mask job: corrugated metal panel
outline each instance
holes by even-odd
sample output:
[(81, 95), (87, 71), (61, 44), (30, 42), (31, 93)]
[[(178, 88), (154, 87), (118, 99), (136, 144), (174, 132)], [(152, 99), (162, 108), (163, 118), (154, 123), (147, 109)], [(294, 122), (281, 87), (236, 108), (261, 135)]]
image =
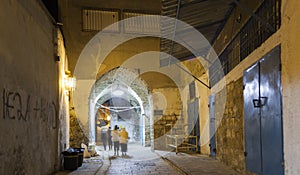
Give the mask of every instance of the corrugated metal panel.
[[(85, 31), (98, 31), (102, 30), (106, 27), (114, 23), (118, 22), (119, 18), (119, 12), (117, 11), (109, 11), (90, 9), (83, 9), (82, 12), (82, 30)], [(109, 31), (118, 32), (119, 30), (119, 26), (117, 25), (112, 26), (114, 27), (110, 27)]]
[[(144, 13), (126, 12), (124, 12), (123, 15), (124, 15), (124, 19), (130, 18), (132, 18), (132, 19), (128, 19), (124, 24), (124, 32), (127, 33), (146, 34), (159, 34), (160, 32), (160, 20), (158, 16), (153, 18), (154, 17), (150, 17), (148, 14)], [(140, 16), (140, 18), (133, 18), (131, 17), (138, 17), (136, 16)]]
[[(162, 15), (177, 19), (187, 23), (199, 31), (208, 41), (212, 43), (219, 31), (220, 26), (227, 20), (228, 14), (234, 6), (233, 4), (233, 0), (162, 0)], [(160, 47), (161, 45), (161, 51), (169, 54), (173, 56), (182, 61), (193, 57), (193, 54), (185, 48), (173, 42), (165, 41), (167, 40), (162, 37)], [(190, 35), (189, 30), (178, 31), (175, 21), (162, 21), (161, 32), (163, 36), (171, 34), (179, 38), (185, 36)], [(200, 55), (205, 57), (208, 51), (207, 46), (203, 44), (204, 48), (197, 51), (192, 51)], [(169, 59), (164, 57), (163, 59)]]

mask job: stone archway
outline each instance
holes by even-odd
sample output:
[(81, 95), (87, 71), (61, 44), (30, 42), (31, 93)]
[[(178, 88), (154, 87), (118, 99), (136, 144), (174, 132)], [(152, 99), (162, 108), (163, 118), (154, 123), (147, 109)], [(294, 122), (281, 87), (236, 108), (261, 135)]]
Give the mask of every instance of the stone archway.
[[(132, 141), (137, 141), (141, 143), (145, 146), (150, 144), (150, 119), (152, 115), (151, 104), (151, 97), (148, 90), (146, 83), (140, 78), (137, 71), (122, 67), (117, 68), (113, 69), (102, 76), (96, 81), (92, 87), (89, 98), (89, 139), (91, 144), (95, 144), (96, 140), (97, 130), (95, 117), (98, 110), (104, 107), (102, 104), (105, 102), (110, 101), (110, 105), (117, 105), (117, 107), (110, 106), (105, 108), (109, 109), (111, 116), (110, 124), (113, 125), (115, 124), (120, 125), (129, 129), (129, 135), (132, 139)], [(123, 105), (127, 100), (127, 107), (123, 106), (119, 102), (123, 100)], [(118, 91), (124, 93), (120, 95), (113, 94)], [(128, 117), (129, 114), (133, 117)], [(120, 116), (122, 120), (119, 120)], [(139, 135), (138, 137), (135, 135)]]

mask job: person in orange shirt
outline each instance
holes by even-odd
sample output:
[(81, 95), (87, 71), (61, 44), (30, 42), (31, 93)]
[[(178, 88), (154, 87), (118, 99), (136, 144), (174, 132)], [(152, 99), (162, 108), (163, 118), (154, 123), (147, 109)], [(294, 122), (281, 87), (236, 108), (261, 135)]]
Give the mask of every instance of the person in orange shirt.
[(120, 140), (121, 148), (122, 156), (126, 155), (127, 150), (127, 146), (129, 137), (128, 138), (128, 133), (125, 128), (122, 128), (121, 132), (120, 133)]

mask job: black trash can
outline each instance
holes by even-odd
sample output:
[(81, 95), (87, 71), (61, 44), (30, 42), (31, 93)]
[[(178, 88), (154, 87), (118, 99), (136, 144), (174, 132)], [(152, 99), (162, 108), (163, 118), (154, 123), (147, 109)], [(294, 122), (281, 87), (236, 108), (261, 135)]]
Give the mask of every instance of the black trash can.
[(72, 152), (68, 151), (65, 151), (61, 153), (64, 155), (64, 169), (67, 170), (76, 170), (78, 167), (78, 152), (76, 151)]
[(78, 155), (78, 167), (82, 166), (83, 160), (84, 156), (83, 158), (84, 150), (84, 148), (73, 148), (77, 151)]

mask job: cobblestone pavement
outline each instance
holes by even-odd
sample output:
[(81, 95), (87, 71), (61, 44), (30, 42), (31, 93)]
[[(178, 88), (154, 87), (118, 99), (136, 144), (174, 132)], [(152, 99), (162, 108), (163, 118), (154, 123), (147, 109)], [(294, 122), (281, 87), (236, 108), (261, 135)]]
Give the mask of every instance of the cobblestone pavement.
[(104, 151), (102, 146), (96, 147), (96, 151), (100, 156), (85, 159), (83, 165), (75, 171), (63, 171), (56, 174), (57, 175), (128, 175), (174, 175), (178, 174), (193, 175), (235, 175), (242, 174), (244, 173), (239, 173), (226, 166), (219, 161), (215, 159), (201, 155), (197, 154), (192, 154), (180, 153), (176, 154), (173, 152), (158, 151), (152, 152), (149, 147), (143, 147), (139, 145), (133, 144), (129, 144), (127, 156), (114, 156), (113, 151)]
[(160, 158), (148, 160), (138, 160), (140, 161), (134, 160), (134, 161), (127, 157), (122, 158), (118, 157), (111, 160), (111, 166), (108, 171), (107, 175), (154, 175), (173, 175), (178, 174), (174, 169)]
[(162, 159), (159, 155), (154, 152), (150, 151), (150, 147), (142, 147), (138, 145), (133, 144), (129, 144), (128, 147), (128, 152), (127, 156), (112, 156), (113, 152), (109, 151), (110, 157), (109, 155), (110, 162), (111, 160), (111, 165), (106, 174), (109, 175), (175, 175), (179, 173), (175, 170), (175, 169)]
[(176, 168), (178, 169), (185, 174), (190, 175), (240, 175), (245, 173), (240, 173), (235, 171), (229, 167), (220, 162), (220, 161), (213, 158), (197, 154), (192, 154), (180, 153), (176, 154), (172, 152), (162, 156), (163, 158)]

